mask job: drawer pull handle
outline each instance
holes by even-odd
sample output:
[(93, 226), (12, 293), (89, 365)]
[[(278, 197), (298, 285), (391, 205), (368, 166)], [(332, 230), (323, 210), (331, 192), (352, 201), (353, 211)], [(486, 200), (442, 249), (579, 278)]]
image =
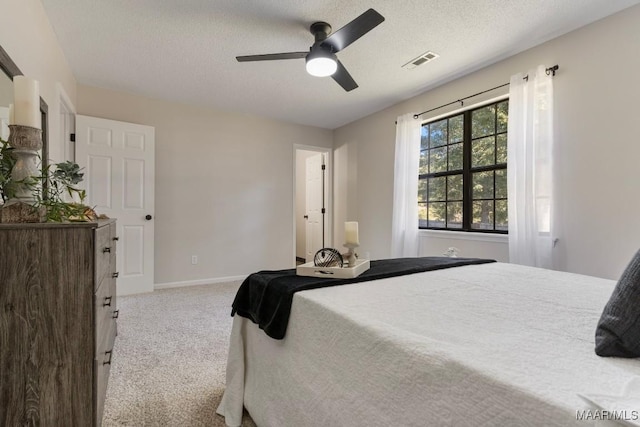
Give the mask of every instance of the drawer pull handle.
[(112, 278), (118, 278), (119, 276), (119, 272), (116, 272), (112, 274)]
[(107, 296), (109, 297), (105, 297), (103, 305), (103, 307), (107, 306), (111, 306), (112, 296)]
[(109, 358), (108, 361), (104, 361), (103, 364), (104, 365), (109, 365), (111, 364), (112, 354), (112, 350), (104, 352), (106, 357), (108, 354)]
[(115, 319), (117, 319), (119, 316), (119, 310), (115, 310), (113, 313), (113, 314), (112, 318)]
[(109, 253), (111, 252), (111, 248), (109, 247), (104, 247), (103, 249), (103, 253)]
[(119, 237), (117, 236), (113, 238), (113, 241), (119, 241)]

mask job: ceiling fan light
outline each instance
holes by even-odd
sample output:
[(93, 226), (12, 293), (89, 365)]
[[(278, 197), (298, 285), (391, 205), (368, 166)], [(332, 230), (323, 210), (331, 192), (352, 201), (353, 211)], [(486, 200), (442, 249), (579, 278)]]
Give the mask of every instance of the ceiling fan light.
[(316, 56), (317, 57), (307, 58), (306, 65), (306, 69), (308, 73), (314, 76), (320, 77), (324, 77), (332, 75), (336, 72), (337, 68), (337, 61), (333, 58), (330, 57)]

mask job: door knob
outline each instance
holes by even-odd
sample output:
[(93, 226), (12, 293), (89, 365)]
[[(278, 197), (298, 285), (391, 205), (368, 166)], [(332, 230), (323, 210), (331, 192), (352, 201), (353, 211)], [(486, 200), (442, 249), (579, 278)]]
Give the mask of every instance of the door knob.
[(150, 220), (152, 219), (152, 215), (146, 215), (145, 218), (146, 220)]

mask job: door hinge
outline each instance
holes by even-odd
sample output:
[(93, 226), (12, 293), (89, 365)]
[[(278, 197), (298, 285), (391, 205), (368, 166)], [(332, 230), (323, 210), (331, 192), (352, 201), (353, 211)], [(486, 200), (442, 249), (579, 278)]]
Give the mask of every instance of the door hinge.
[(325, 208), (322, 208), (321, 211), (322, 214), (325, 214), (326, 212)]
[(76, 137), (75, 133), (71, 133), (70, 136), (70, 140), (71, 142), (75, 142), (76, 141)]
[(326, 169), (326, 165), (324, 164), (322, 164), (321, 167), (322, 170), (325, 170)]

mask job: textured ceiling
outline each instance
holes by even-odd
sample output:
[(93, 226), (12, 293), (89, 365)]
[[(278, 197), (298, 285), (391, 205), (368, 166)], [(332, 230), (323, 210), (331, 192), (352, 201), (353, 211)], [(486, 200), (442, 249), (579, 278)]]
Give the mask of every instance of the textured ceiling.
[[(640, 2), (631, 0), (288, 0), (41, 0), (77, 81), (82, 84), (135, 93), (150, 97), (264, 116), (285, 121), (333, 129), (413, 96), (427, 89), (519, 52)], [(359, 85), (357, 89), (347, 93), (330, 78), (316, 78), (305, 73), (304, 59), (237, 63), (234, 56), (308, 50), (314, 40), (308, 29), (311, 23), (322, 20), (330, 23), (335, 31), (369, 8), (374, 8), (385, 17), (386, 21), (337, 55)], [(400, 68), (404, 63), (429, 50), (439, 53), (440, 58), (411, 70)]]

